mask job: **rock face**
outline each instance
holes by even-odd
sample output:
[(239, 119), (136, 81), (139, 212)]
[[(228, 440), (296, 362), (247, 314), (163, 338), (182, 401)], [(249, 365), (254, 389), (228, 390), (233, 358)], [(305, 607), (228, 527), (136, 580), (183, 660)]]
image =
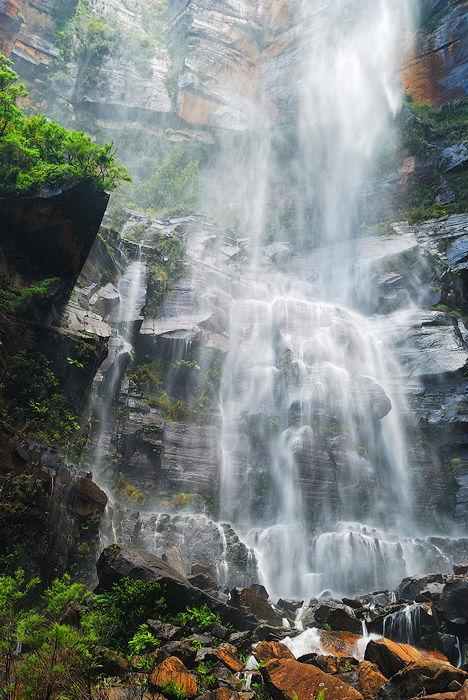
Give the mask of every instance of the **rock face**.
[(444, 662), (426, 660), (422, 662), (415, 661), (409, 664), (395, 675), (379, 692), (379, 699), (405, 700), (409, 698), (434, 693), (441, 693), (446, 692), (453, 681), (463, 684), (467, 677), (467, 673)]
[(262, 667), (261, 672), (271, 696), (276, 700), (285, 700), (292, 697), (293, 692), (302, 700), (314, 700), (319, 692), (323, 691), (328, 700), (362, 700), (363, 696), (353, 688), (342, 681), (328, 674), (323, 673), (320, 669), (288, 659), (275, 659), (268, 662)]
[(109, 196), (102, 192), (97, 192), (90, 183), (83, 182), (58, 193), (20, 199), (15, 198), (3, 199), (0, 214), (0, 244), (6, 256), (21, 260), (29, 259), (38, 275), (59, 276), (68, 282), (68, 292), (73, 287), (91, 249), (107, 206)]
[(413, 54), (404, 68), (404, 80), (407, 91), (413, 95), (416, 102), (439, 106), (448, 100), (460, 98), (466, 95), (462, 76), (466, 76), (468, 69), (466, 55), (466, 29), (468, 21), (468, 13), (465, 3), (446, 0), (431, 1), (433, 15), (426, 9), (426, 26), (419, 32)]
[[(91, 479), (79, 478), (63, 465), (60, 456), (40, 446), (31, 446), (17, 436), (0, 431), (0, 486), (2, 501), (0, 505), (0, 519), (2, 534), (0, 542), (0, 555), (7, 560), (13, 550), (15, 554), (13, 565), (15, 569), (23, 567), (29, 576), (39, 575), (44, 582), (64, 572), (74, 565), (77, 574), (89, 580), (90, 557), (96, 545), (99, 522), (108, 499)], [(85, 555), (76, 555), (81, 551)]]

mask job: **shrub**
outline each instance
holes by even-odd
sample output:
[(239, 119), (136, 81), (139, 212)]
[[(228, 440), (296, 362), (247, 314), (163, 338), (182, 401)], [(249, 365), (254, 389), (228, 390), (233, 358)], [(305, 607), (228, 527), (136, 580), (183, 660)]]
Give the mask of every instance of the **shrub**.
[(124, 167), (116, 163), (116, 147), (111, 143), (106, 143), (102, 147), (94, 143), (84, 132), (68, 131), (53, 121), (49, 121), (42, 115), (26, 116), (17, 104), (18, 100), (26, 95), (23, 84), (16, 84), (18, 77), (11, 67), (11, 61), (0, 53), (0, 196), (11, 195), (23, 195), (37, 192), (44, 187), (57, 187), (69, 185), (87, 179), (91, 180), (98, 189), (110, 190), (115, 189), (120, 181), (130, 179)]
[(207, 629), (212, 625), (216, 623), (221, 624), (222, 620), (218, 614), (211, 611), (207, 605), (203, 604), (200, 608), (191, 608), (187, 606), (186, 610), (177, 615), (177, 619), (180, 624), (194, 628), (200, 631), (203, 631)]

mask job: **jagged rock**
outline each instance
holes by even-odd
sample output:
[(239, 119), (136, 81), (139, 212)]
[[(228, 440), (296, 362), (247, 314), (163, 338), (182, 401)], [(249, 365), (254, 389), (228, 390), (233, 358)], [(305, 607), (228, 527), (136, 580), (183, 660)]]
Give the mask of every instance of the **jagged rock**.
[(328, 624), (333, 630), (347, 631), (359, 634), (362, 629), (362, 624), (355, 616), (351, 608), (343, 604), (336, 601), (326, 601), (317, 605), (314, 609), (313, 614), (316, 621), (321, 624)]
[(230, 644), (236, 647), (239, 653), (244, 655), (251, 650), (252, 644), (252, 637), (251, 632), (237, 632), (230, 635), (228, 640)]
[(192, 585), (206, 591), (211, 591), (213, 592), (217, 590), (218, 585), (216, 581), (212, 577), (205, 574), (198, 574), (193, 576), (189, 576), (188, 579)]
[(172, 681), (179, 688), (183, 690), (188, 698), (193, 698), (197, 696), (198, 692), (196, 679), (189, 673), (183, 663), (177, 657), (169, 657), (157, 666), (151, 674), (149, 678), (151, 684), (162, 693), (166, 685)]
[(106, 495), (90, 478), (79, 478), (74, 482), (70, 497), (69, 506), (74, 515), (91, 520), (99, 520), (103, 514), (108, 500)]
[(379, 690), (386, 684), (387, 680), (384, 675), (380, 673), (377, 667), (373, 664), (367, 661), (364, 661), (357, 666), (358, 688), (363, 696), (364, 700), (377, 700)]
[(397, 643), (384, 638), (377, 640), (371, 640), (366, 648), (365, 655), (365, 660), (369, 661), (375, 664), (383, 674), (389, 679), (411, 662), (418, 662), (423, 659), (422, 654), (413, 647), (406, 644)]
[(0, 246), (10, 250), (13, 242), (15, 257), (24, 264), (32, 260), (35, 269), (45, 277), (58, 276), (63, 281), (65, 294), (70, 292), (84, 264), (96, 236), (108, 202), (109, 195), (94, 188), (90, 182), (82, 183), (37, 197), (3, 199), (0, 211)]
[(110, 677), (122, 676), (128, 673), (130, 667), (128, 661), (113, 650), (106, 647), (98, 646), (95, 648), (97, 652), (97, 661), (100, 667), (100, 672), (103, 676)]
[(191, 668), (193, 667), (197, 654), (197, 650), (191, 646), (190, 642), (182, 641), (172, 641), (158, 648), (152, 655), (152, 657), (156, 663), (160, 663), (166, 659), (173, 657), (178, 658), (186, 667)]
[(456, 694), (455, 699), (456, 700), (468, 700), (468, 680), (464, 682), (464, 683), (461, 690)]
[(155, 620), (148, 620), (147, 623), (150, 628), (152, 633), (162, 642), (172, 642), (181, 640), (188, 632), (187, 628), (181, 627)]
[(104, 317), (109, 316), (114, 309), (118, 306), (120, 300), (119, 293), (115, 286), (110, 282), (103, 287), (99, 288), (89, 299), (89, 304), (95, 307), (100, 315)]
[(97, 568), (99, 579), (99, 585), (98, 590), (109, 590), (113, 584), (119, 581), (124, 577), (129, 577), (149, 582), (158, 582), (164, 586), (166, 602), (171, 610), (178, 611), (183, 610), (188, 605), (194, 605), (198, 607), (206, 603), (213, 612), (219, 613), (221, 617), (241, 630), (247, 628), (256, 626), (256, 619), (243, 608), (238, 608), (227, 605), (194, 587), (174, 569), (170, 567), (158, 557), (123, 546), (113, 544), (102, 551), (97, 563)]
[(462, 563), (460, 564), (456, 564), (453, 566), (453, 570), (456, 576), (457, 575), (463, 575), (468, 574), (468, 563)]
[(432, 693), (448, 692), (450, 684), (454, 681), (462, 683), (468, 678), (468, 674), (446, 662), (425, 659), (418, 661), (414, 661), (406, 666), (395, 675), (391, 679), (379, 692), (379, 700), (406, 700), (415, 696), (426, 695)]
[(362, 700), (363, 695), (344, 682), (328, 674), (324, 673), (318, 668), (287, 659), (273, 659), (261, 668), (261, 673), (265, 681), (267, 688), (275, 700), (289, 700), (294, 691), (301, 700), (314, 700), (319, 692), (323, 691), (327, 700)]
[(235, 673), (232, 672), (227, 666), (220, 662), (218, 662), (211, 667), (210, 672), (216, 679), (218, 683), (222, 686), (235, 691), (240, 691), (242, 687), (242, 683)]
[(260, 620), (264, 620), (272, 625), (282, 627), (282, 618), (265, 599), (262, 595), (252, 588), (245, 588), (241, 590), (234, 588), (231, 592), (231, 604), (238, 606), (243, 606), (247, 608)]
[(437, 609), (439, 613), (443, 615), (445, 619), (449, 620), (458, 624), (466, 624), (468, 621), (468, 576), (450, 576), (446, 582), (437, 604)]
[(243, 665), (238, 658), (236, 648), (230, 644), (224, 643), (215, 648), (207, 648), (201, 649), (197, 652), (196, 659), (197, 663), (202, 662), (215, 662), (219, 661), (231, 671), (237, 673), (242, 670)]
[(313, 653), (310, 653), (296, 659), (300, 662), (315, 666), (324, 672), (333, 675), (346, 673), (347, 672), (358, 666), (358, 661), (352, 657), (338, 657), (321, 655)]
[(438, 573), (436, 574), (426, 574), (404, 578), (394, 593), (398, 601), (399, 600), (414, 601), (421, 591), (427, 588), (428, 584), (437, 583), (444, 583), (445, 578), (443, 574)]
[(162, 554), (162, 560), (166, 562), (170, 566), (183, 576), (187, 577), (188, 573), (188, 569), (187, 565), (182, 556), (181, 553), (177, 547), (171, 547), (166, 551)]
[(257, 645), (253, 651), (253, 654), (258, 662), (266, 662), (272, 659), (290, 659), (295, 660), (295, 657), (288, 647), (280, 642), (262, 642)]
[(277, 603), (276, 602), (276, 607), (281, 611), (285, 612), (288, 616), (294, 617), (300, 607), (301, 608), (303, 605), (304, 601), (291, 600), (287, 599), (279, 599)]

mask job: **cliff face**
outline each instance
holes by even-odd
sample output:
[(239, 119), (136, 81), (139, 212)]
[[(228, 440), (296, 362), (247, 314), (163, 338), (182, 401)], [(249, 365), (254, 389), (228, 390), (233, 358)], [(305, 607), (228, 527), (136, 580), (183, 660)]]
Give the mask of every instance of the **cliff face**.
[(432, 0), (432, 11), (426, 10), (426, 20), (422, 29), (418, 32), (414, 49), (403, 70), (403, 78), (407, 92), (413, 96), (415, 102), (427, 104), (438, 108), (449, 100), (461, 99), (467, 95), (468, 56), (468, 42), (467, 38), (468, 22), (468, 3), (464, 0)]
[(89, 334), (89, 327), (74, 331), (59, 324), (60, 315), (94, 243), (108, 200), (108, 195), (96, 192), (89, 183), (84, 182), (61, 192), (44, 194), (37, 197), (2, 199), (0, 218), (0, 274), (1, 296), (0, 325), (0, 359), (2, 378), (0, 405), (0, 521), (2, 525), (0, 560), (7, 570), (23, 567), (34, 576), (38, 574), (45, 580), (67, 569), (73, 564), (80, 568), (90, 552), (107, 498), (90, 479), (80, 479), (66, 456), (81, 441), (78, 417), (86, 402), (94, 375), (106, 356), (108, 335)]

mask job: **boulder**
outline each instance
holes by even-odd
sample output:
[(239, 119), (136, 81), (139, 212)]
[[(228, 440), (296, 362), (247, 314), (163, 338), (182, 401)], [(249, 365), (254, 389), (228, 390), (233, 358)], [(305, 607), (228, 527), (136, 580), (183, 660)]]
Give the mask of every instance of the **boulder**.
[(444, 583), (445, 576), (439, 573), (437, 574), (428, 574), (404, 578), (396, 590), (395, 595), (398, 601), (405, 600), (414, 601), (419, 594), (425, 589), (427, 588), (428, 584), (437, 583)]
[(158, 690), (163, 692), (167, 686), (171, 682), (184, 691), (188, 698), (193, 698), (197, 696), (198, 692), (196, 679), (187, 670), (183, 663), (177, 657), (169, 657), (157, 666), (152, 673), (149, 678), (150, 683)]
[(466, 624), (468, 621), (468, 576), (453, 576), (446, 582), (437, 604), (437, 610), (441, 616), (448, 620), (457, 624)]
[(195, 662), (197, 650), (188, 643), (184, 641), (172, 641), (158, 648), (152, 655), (156, 664), (161, 662), (170, 657), (177, 657), (183, 664), (189, 668), (192, 668)]
[(220, 685), (234, 691), (240, 691), (242, 687), (242, 683), (240, 679), (230, 670), (226, 666), (220, 662), (213, 665), (210, 669), (210, 675), (213, 675), (216, 679), (219, 685)]
[(348, 631), (353, 633), (360, 634), (362, 630), (362, 622), (356, 618), (351, 608), (336, 601), (328, 600), (321, 603), (315, 608), (313, 613), (316, 621), (320, 624), (328, 624), (333, 630)]
[(108, 500), (106, 494), (89, 478), (78, 478), (74, 483), (70, 494), (68, 507), (72, 513), (78, 517), (94, 520), (99, 520), (103, 514)]
[(218, 661), (224, 664), (231, 672), (238, 673), (243, 669), (243, 665), (238, 658), (236, 648), (230, 644), (224, 643), (215, 648), (211, 648), (211, 647), (199, 649), (196, 655), (196, 663), (217, 663)]
[(282, 627), (282, 617), (276, 612), (265, 598), (263, 594), (252, 588), (248, 588), (240, 589), (236, 588), (231, 591), (231, 597), (230, 601), (232, 605), (245, 607), (253, 613), (258, 619), (263, 620), (272, 625)]
[(148, 620), (147, 623), (150, 628), (152, 633), (162, 642), (172, 642), (181, 640), (188, 632), (187, 628), (177, 626), (157, 620)]
[(363, 696), (364, 700), (377, 700), (379, 690), (386, 684), (387, 680), (383, 674), (378, 669), (375, 665), (367, 661), (363, 661), (359, 665), (357, 669), (358, 683), (358, 687)]
[(214, 649), (215, 654), (220, 661), (229, 669), (233, 672), (236, 673), (240, 672), (243, 668), (243, 663), (239, 660), (236, 647), (228, 643), (223, 643), (218, 646)]
[(455, 564), (453, 567), (454, 574), (459, 575), (463, 575), (468, 574), (468, 563), (462, 563), (458, 564)]
[(300, 662), (316, 666), (324, 672), (333, 675), (346, 673), (358, 666), (358, 661), (352, 657), (337, 657), (313, 653), (309, 653), (296, 659)]
[(274, 642), (262, 642), (257, 645), (253, 651), (253, 654), (258, 662), (266, 662), (272, 659), (290, 659), (295, 660), (295, 657), (288, 647), (282, 643), (272, 641)]
[(379, 692), (379, 700), (404, 700), (418, 696), (426, 696), (432, 693), (442, 693), (450, 691), (452, 682), (462, 683), (468, 678), (468, 674), (446, 662), (430, 659), (422, 659), (418, 661), (414, 661), (407, 665), (386, 683)]
[(106, 677), (113, 677), (122, 676), (128, 673), (130, 667), (128, 662), (126, 659), (107, 647), (98, 646), (95, 647), (97, 654), (97, 661), (100, 667), (100, 674)]
[(377, 640), (371, 640), (368, 644), (365, 653), (365, 660), (372, 662), (376, 665), (386, 678), (390, 678), (411, 662), (422, 660), (424, 658), (421, 653), (410, 645), (394, 642), (385, 638)]
[(214, 612), (220, 615), (223, 620), (232, 624), (240, 631), (255, 627), (258, 623), (257, 619), (247, 610), (241, 606), (235, 607), (224, 603), (195, 587), (183, 576), (161, 559), (146, 552), (139, 551), (127, 546), (114, 544), (104, 548), (97, 562), (97, 570), (99, 581), (97, 592), (110, 590), (113, 585), (125, 577), (151, 582), (158, 582), (164, 589), (164, 596), (170, 611), (175, 612), (184, 610), (187, 605), (199, 607), (205, 604)]
[(319, 692), (323, 691), (327, 700), (363, 700), (363, 695), (337, 677), (325, 673), (316, 667), (288, 659), (273, 659), (260, 669), (268, 690), (274, 700), (288, 700), (292, 697), (296, 697), (302, 700), (314, 700)]
[(304, 601), (295, 600), (287, 599), (279, 599), (276, 606), (279, 610), (285, 613), (285, 614), (294, 618), (297, 612), (303, 605)]

